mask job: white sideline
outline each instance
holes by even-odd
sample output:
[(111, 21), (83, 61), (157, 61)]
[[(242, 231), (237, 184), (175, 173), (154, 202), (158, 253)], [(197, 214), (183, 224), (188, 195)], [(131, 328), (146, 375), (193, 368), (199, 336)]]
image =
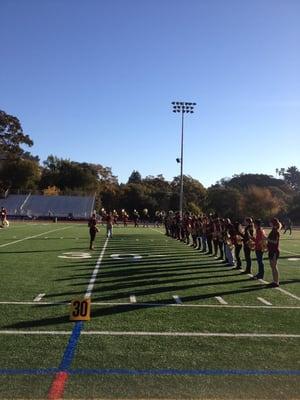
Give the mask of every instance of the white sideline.
[[(287, 334), (257, 333), (240, 333), (206, 332), (158, 332), (136, 331), (87, 331), (85, 330), (81, 332), (81, 335), (85, 335), (89, 336), (93, 335), (98, 336), (154, 336), (177, 337), (219, 337), (242, 338), (300, 338), (300, 334)], [(73, 331), (46, 331), (40, 330), (36, 331), (14, 330), (0, 330), (0, 335), (70, 335)]]
[(85, 298), (90, 298), (92, 293), (92, 292), (95, 282), (101, 263), (104, 255), (104, 253), (108, 243), (108, 239), (107, 237), (103, 247), (99, 257), (97, 261), (93, 272), (91, 277), (85, 294)]
[(27, 240), (31, 239), (51, 233), (62, 230), (70, 228), (72, 226), (69, 226), (65, 227), (53, 230), (48, 231), (32, 236), (27, 237), (11, 242), (3, 244), (0, 245), (0, 247), (4, 247), (17, 243)]

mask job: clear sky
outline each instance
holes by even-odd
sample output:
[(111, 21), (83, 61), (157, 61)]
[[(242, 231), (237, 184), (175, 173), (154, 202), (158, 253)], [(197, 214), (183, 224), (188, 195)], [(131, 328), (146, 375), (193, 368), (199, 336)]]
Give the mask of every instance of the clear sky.
[(0, 0), (0, 35), (1, 41), (0, 64), (0, 109), (19, 118), (25, 130), (35, 142), (31, 152), (44, 160), (50, 154), (78, 161), (92, 162), (110, 166), (121, 182), (126, 182), (132, 170), (137, 169), (143, 176), (162, 174), (169, 180), (180, 173), (176, 159), (180, 154), (180, 116), (171, 112), (171, 100), (197, 102), (195, 115), (187, 115), (185, 127), (184, 171), (208, 186), (221, 178), (244, 172), (275, 174), (276, 167), (300, 166), (300, 0), (56, 0)]

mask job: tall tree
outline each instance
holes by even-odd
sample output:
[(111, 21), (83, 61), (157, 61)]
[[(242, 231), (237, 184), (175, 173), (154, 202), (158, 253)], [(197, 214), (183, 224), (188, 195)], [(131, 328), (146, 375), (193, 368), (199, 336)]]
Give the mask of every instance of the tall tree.
[(290, 186), (293, 190), (300, 191), (300, 172), (296, 166), (291, 166), (286, 169), (282, 168), (278, 170), (279, 175), (281, 175), (286, 183)]
[(22, 155), (25, 151), (20, 147), (23, 145), (32, 146), (33, 142), (29, 135), (24, 133), (20, 122), (18, 118), (8, 114), (1, 110), (0, 111), (0, 154), (4, 154), (8, 158), (14, 158)]
[(127, 183), (129, 184), (132, 183), (141, 183), (142, 179), (141, 175), (137, 170), (133, 170), (133, 171), (130, 176)]

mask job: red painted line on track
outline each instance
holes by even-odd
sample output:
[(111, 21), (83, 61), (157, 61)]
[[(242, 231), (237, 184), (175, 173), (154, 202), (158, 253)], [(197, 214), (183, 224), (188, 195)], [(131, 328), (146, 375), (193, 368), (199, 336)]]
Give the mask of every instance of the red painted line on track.
[(66, 372), (62, 371), (57, 373), (54, 378), (51, 386), (47, 396), (48, 400), (58, 400), (63, 398), (64, 390), (67, 379), (68, 381), (69, 374)]

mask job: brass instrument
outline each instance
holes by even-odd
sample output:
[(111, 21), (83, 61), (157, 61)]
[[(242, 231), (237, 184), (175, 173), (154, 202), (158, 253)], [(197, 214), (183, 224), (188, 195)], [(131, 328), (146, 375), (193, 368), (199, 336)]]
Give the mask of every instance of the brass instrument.
[(242, 245), (243, 244), (243, 240), (242, 236), (238, 235), (236, 235), (236, 241), (237, 245)]
[(247, 246), (251, 249), (249, 250), (253, 250), (251, 251), (255, 250), (255, 241), (251, 239), (250, 238), (247, 242)]
[(228, 235), (225, 241), (228, 247), (232, 250), (234, 247), (232, 240)]
[(261, 242), (261, 249), (263, 252), (267, 252), (268, 250), (268, 241), (267, 239), (263, 239)]

